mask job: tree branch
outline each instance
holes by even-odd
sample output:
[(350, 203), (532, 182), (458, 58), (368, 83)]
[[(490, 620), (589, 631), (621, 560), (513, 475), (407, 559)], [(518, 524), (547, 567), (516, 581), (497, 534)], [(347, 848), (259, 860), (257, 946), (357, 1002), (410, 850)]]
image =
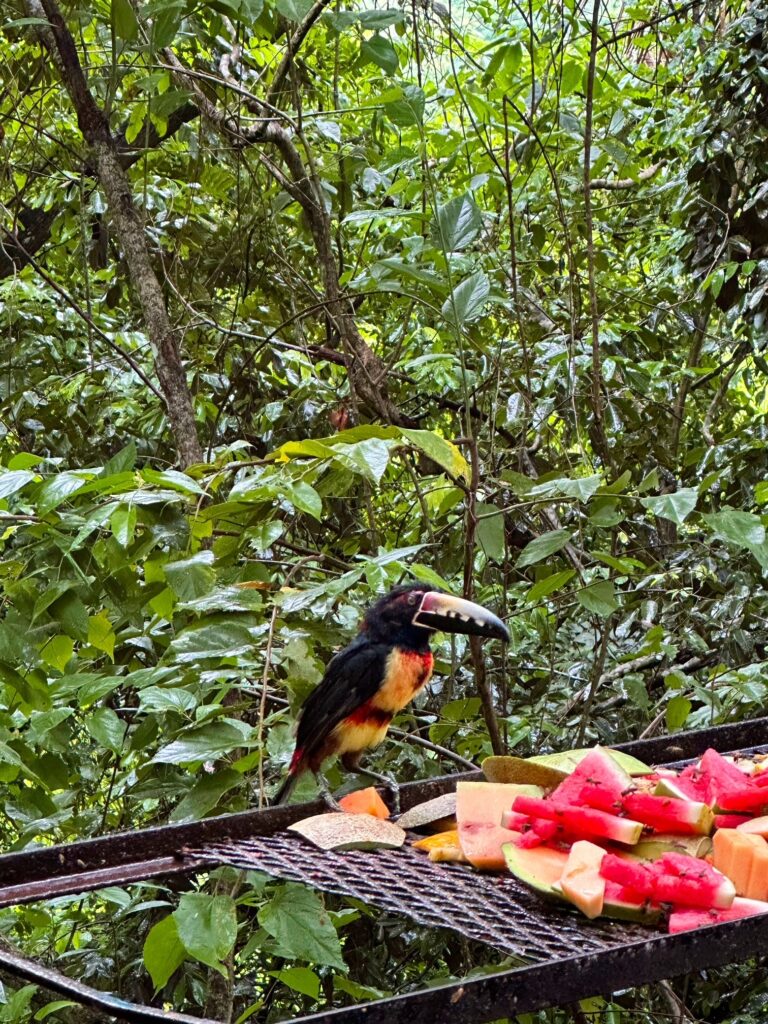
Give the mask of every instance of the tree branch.
[[(52, 54), (57, 54), (60, 60), (62, 80), (74, 106), (80, 130), (92, 152), (99, 181), (104, 191), (142, 312), (148, 336), (153, 347), (156, 369), (165, 400), (181, 464), (185, 466), (202, 460), (202, 452), (197, 435), (193, 406), (175, 332), (170, 323), (160, 283), (152, 265), (142, 219), (134, 201), (129, 182), (121, 163), (117, 145), (111, 134), (106, 116), (96, 103), (88, 87), (74, 42), (55, 0), (39, 0), (49, 24), (40, 34), (43, 42)], [(34, 14), (38, 7), (38, 0), (27, 0), (30, 13)]]

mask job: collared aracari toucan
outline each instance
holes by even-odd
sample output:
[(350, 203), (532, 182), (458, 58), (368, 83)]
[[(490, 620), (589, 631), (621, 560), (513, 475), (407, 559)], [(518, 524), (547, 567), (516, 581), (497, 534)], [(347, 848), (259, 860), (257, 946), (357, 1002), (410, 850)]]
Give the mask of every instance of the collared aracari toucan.
[[(324, 759), (338, 754), (345, 769), (369, 775), (393, 789), (392, 780), (358, 767), (363, 752), (383, 740), (394, 716), (422, 690), (432, 675), (433, 657), (428, 643), (435, 630), (509, 640), (508, 630), (499, 618), (480, 605), (418, 583), (399, 586), (375, 603), (367, 612), (357, 637), (332, 658), (321, 681), (305, 701), (300, 711), (296, 734), (296, 744), (287, 777), (271, 802), (278, 804), (289, 795), (298, 777), (308, 769), (318, 774)], [(327, 787), (323, 787), (323, 796), (332, 803)]]

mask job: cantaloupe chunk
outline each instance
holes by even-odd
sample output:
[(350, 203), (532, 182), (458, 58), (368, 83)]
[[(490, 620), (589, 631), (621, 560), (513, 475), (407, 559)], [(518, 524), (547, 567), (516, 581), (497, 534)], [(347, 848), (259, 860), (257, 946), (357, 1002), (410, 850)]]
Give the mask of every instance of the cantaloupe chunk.
[(466, 857), (475, 867), (486, 870), (503, 870), (507, 864), (501, 847), (518, 837), (519, 833), (502, 827), (500, 823), (503, 812), (510, 809), (513, 801), (517, 796), (540, 796), (544, 792), (538, 787), (529, 785), (460, 781), (457, 786), (457, 800), (456, 813), (460, 845)]
[(768, 839), (768, 815), (764, 815), (756, 818), (750, 819), (738, 825), (736, 829), (740, 832), (762, 836), (763, 838)]
[(764, 841), (762, 847), (755, 847), (752, 851), (752, 861), (745, 894), (749, 899), (764, 901), (768, 898), (768, 844)]
[[(756, 895), (752, 896), (753, 891), (767, 891), (763, 886), (768, 886), (768, 875), (764, 875), (765, 869), (762, 865), (766, 863), (762, 855), (762, 850), (768, 850), (768, 845), (762, 837), (742, 832), (737, 829), (718, 829), (713, 838), (713, 866), (730, 878), (736, 889), (737, 895), (753, 898), (761, 898)], [(756, 851), (760, 851), (758, 855), (758, 865), (754, 864)]]
[(338, 802), (342, 810), (348, 813), (368, 814), (381, 819), (388, 819), (390, 815), (389, 809), (374, 787), (369, 787), (352, 792), (341, 798)]
[(605, 880), (600, 874), (600, 866), (606, 851), (602, 848), (588, 841), (580, 840), (572, 844), (559, 883), (562, 893), (590, 919), (597, 917), (602, 913), (605, 895)]

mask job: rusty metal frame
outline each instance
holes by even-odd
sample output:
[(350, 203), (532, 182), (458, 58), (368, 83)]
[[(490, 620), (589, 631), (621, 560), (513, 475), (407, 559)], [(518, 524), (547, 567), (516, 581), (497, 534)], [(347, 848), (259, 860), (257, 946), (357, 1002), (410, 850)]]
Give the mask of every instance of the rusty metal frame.
[[(415, 1016), (428, 1020), (450, 1019), (453, 1024), (472, 1024), (570, 1002), (591, 995), (652, 982), (697, 969), (717, 966), (753, 956), (768, 947), (768, 919), (767, 915), (672, 936), (653, 934), (639, 938), (631, 931), (620, 945), (547, 960), (497, 974), (339, 1010), (324, 1011), (296, 1020), (316, 1024), (411, 1024)], [(189, 824), (167, 826), (93, 839), (66, 845), (0, 856), (0, 907), (157, 877), (206, 870), (219, 864), (222, 845), (247, 847), (256, 838), (277, 836), (291, 822), (323, 808), (321, 802), (223, 816)], [(653, 764), (682, 762), (697, 756), (710, 746), (723, 752), (768, 747), (768, 717), (689, 733), (619, 745), (623, 750)], [(187, 1023), (201, 1019), (132, 1004), (69, 979), (54, 971), (0, 950), (0, 964), (5, 970), (106, 1012), (111, 1017), (138, 1022), (167, 1020)], [(403, 809), (453, 788), (457, 779), (479, 777), (479, 773), (468, 772), (405, 785), (400, 789)]]

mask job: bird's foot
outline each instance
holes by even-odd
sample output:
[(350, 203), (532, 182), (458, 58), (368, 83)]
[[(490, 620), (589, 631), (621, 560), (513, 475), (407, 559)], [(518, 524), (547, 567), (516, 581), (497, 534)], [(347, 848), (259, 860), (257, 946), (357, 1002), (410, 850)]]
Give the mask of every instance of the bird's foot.
[(330, 791), (327, 781), (322, 776), (318, 776), (317, 779), (319, 790), (319, 795), (328, 808), (333, 811), (343, 811), (340, 805), (335, 799)]

